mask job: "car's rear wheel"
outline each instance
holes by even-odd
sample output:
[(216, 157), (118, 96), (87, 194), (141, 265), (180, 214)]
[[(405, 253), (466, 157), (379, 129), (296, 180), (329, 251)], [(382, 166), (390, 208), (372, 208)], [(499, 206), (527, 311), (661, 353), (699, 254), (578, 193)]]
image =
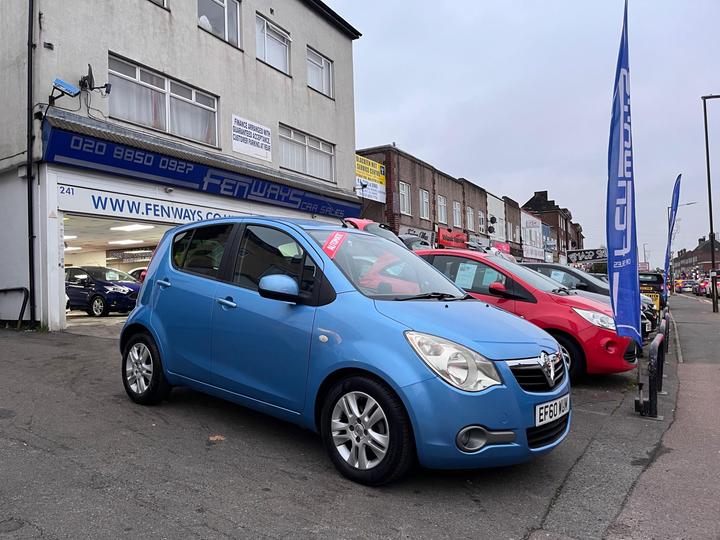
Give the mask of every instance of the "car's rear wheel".
[(148, 405), (156, 404), (166, 398), (171, 388), (165, 377), (159, 352), (152, 338), (143, 332), (130, 337), (123, 352), (122, 365), (122, 378), (124, 387), (130, 399), (139, 404)]
[(107, 316), (108, 312), (107, 304), (103, 297), (97, 295), (92, 298), (91, 297), (90, 306), (87, 313), (91, 316), (96, 317)]
[(586, 364), (584, 354), (581, 348), (570, 338), (561, 334), (553, 335), (560, 346), (561, 352), (568, 368), (568, 372), (572, 382), (576, 382), (586, 375)]
[(415, 457), (415, 447), (409, 418), (402, 402), (392, 390), (383, 383), (366, 376), (352, 376), (335, 383), (327, 394), (321, 412), (321, 434), (330, 459), (342, 475), (352, 480), (363, 484), (376, 486), (390, 482), (403, 476), (413, 464)]

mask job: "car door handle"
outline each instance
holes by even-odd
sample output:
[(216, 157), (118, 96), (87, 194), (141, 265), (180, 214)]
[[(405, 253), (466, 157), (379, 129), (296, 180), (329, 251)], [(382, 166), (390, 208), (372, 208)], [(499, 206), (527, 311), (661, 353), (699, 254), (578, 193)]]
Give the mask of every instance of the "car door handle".
[(161, 279), (158, 279), (156, 282), (159, 286), (164, 287), (170, 287), (171, 285), (171, 283), (169, 281)]
[(229, 308), (236, 308), (237, 304), (232, 300), (233, 299), (229, 297), (227, 298), (218, 298), (216, 299), (219, 304), (224, 307)]

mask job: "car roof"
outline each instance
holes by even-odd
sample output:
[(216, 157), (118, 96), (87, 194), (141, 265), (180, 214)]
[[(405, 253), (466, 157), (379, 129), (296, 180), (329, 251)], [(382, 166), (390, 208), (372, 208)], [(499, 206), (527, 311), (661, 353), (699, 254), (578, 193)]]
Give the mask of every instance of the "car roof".
[(292, 218), (279, 216), (253, 215), (251, 216), (235, 216), (210, 219), (183, 224), (177, 227), (180, 228), (191, 227), (200, 225), (204, 226), (209, 225), (227, 223), (239, 223), (250, 220), (255, 221), (265, 221), (269, 223), (278, 223), (295, 226), (305, 230), (311, 229), (342, 230), (346, 230), (349, 228), (344, 225), (339, 217), (337, 224), (324, 221), (302, 218)]

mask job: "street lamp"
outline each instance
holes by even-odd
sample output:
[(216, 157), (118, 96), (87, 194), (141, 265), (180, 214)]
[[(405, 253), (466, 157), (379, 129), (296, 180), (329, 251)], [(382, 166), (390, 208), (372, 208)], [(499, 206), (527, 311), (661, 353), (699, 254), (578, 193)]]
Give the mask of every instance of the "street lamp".
[(716, 278), (715, 239), (713, 221), (712, 198), (709, 146), (707, 114), (707, 101), (713, 99), (720, 99), (720, 95), (708, 95), (701, 97), (703, 103), (704, 123), (706, 162), (709, 212), (710, 237), (711, 269), (710, 273), (712, 293), (712, 304), (714, 313), (718, 313), (718, 304)]

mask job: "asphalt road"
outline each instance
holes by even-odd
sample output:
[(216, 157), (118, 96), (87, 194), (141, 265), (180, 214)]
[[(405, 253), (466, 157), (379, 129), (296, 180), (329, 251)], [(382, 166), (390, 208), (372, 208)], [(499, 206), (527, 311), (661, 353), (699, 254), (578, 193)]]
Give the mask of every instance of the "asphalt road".
[(573, 389), (574, 421), (569, 439), (555, 451), (531, 463), (503, 469), (453, 472), (417, 470), (404, 480), (378, 490), (353, 484), (336, 474), (315, 434), (226, 402), (185, 389), (175, 389), (170, 400), (157, 407), (142, 407), (129, 402), (122, 388), (117, 340), (78, 334), (0, 331), (0, 538), (234, 538), (238, 537), (403, 538), (491, 538), (602, 537), (620, 512), (632, 485), (658, 454), (659, 440), (672, 418), (676, 384), (674, 360), (666, 370), (668, 395), (661, 404), (662, 423), (640, 418), (633, 411), (635, 373), (594, 378)]

